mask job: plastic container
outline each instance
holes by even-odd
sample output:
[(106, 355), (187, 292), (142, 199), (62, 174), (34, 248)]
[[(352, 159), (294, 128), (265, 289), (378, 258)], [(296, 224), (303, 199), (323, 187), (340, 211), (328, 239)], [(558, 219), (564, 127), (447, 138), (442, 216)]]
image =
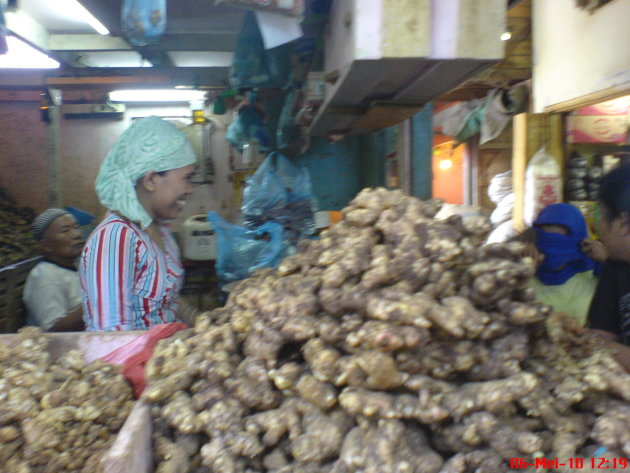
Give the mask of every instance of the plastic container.
[(198, 214), (187, 218), (184, 222), (182, 232), (182, 237), (183, 255), (185, 259), (200, 261), (212, 260), (216, 260), (216, 235), (207, 218), (207, 214)]

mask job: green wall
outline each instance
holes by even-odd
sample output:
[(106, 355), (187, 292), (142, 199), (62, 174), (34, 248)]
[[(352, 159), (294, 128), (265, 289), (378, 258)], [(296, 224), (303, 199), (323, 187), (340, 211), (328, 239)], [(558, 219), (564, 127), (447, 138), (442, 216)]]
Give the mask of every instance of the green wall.
[(308, 150), (296, 160), (296, 164), (307, 168), (310, 174), (313, 190), (318, 202), (318, 210), (341, 210), (359, 191), (362, 187), (360, 176), (360, 139), (356, 136), (348, 136), (335, 143), (330, 143), (324, 138), (314, 138)]

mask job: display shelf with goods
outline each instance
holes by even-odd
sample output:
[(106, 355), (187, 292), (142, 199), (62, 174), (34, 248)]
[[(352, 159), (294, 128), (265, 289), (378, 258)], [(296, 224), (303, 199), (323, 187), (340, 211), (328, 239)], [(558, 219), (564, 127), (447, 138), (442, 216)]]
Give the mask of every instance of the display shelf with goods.
[(599, 234), (599, 208), (597, 204), (599, 189), (599, 181), (604, 174), (619, 161), (614, 155), (601, 155), (596, 148), (592, 147), (588, 150), (572, 144), (567, 150), (567, 158), (563, 172), (564, 176), (564, 201), (579, 208), (585, 218), (591, 238), (596, 238)]
[(602, 147), (595, 145), (584, 146), (573, 144), (568, 146), (564, 172), (564, 201), (578, 207), (582, 212), (586, 220), (591, 237), (597, 237), (599, 233), (598, 229), (600, 216), (597, 203), (599, 191), (599, 181), (603, 175), (620, 162), (619, 158), (612, 154), (602, 154), (609, 152), (609, 144)]
[(622, 161), (624, 154), (630, 155), (630, 145), (620, 145), (612, 146), (608, 144), (570, 144), (567, 148), (567, 159), (564, 171), (564, 201), (578, 207), (582, 212), (587, 222), (590, 236), (594, 238), (599, 237), (599, 224), (600, 216), (598, 204), (599, 182), (602, 176)]
[(585, 216), (591, 237), (598, 237), (599, 213), (597, 202), (599, 191), (599, 181), (603, 175), (630, 155), (630, 145), (628, 141), (628, 121), (630, 117), (630, 96), (625, 96), (578, 108), (565, 115), (565, 153), (566, 159), (563, 172), (564, 178), (564, 201), (577, 206)]

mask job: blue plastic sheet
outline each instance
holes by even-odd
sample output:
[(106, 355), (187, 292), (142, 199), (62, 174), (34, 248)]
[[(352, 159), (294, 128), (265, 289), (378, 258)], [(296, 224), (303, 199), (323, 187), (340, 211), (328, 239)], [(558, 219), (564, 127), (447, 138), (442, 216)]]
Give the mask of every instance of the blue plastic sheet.
[(276, 267), (284, 256), (283, 248), (283, 230), (281, 225), (271, 222), (266, 223), (253, 230), (241, 227), (225, 221), (215, 212), (208, 212), (208, 219), (217, 236), (216, 245), (216, 269), (218, 281), (220, 286), (249, 277), (255, 270), (267, 267)]

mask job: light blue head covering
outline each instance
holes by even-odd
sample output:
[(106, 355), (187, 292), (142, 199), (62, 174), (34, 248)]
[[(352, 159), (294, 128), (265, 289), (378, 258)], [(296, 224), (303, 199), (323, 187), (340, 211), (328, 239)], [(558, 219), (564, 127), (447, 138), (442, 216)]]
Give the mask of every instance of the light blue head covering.
[(137, 181), (150, 171), (160, 172), (179, 168), (196, 163), (197, 159), (191, 144), (183, 133), (170, 123), (158, 117), (152, 116), (136, 121), (124, 132), (109, 152), (101, 166), (95, 185), (97, 195), (101, 203), (111, 211), (115, 211), (127, 218), (140, 224), (143, 229), (149, 226), (152, 220), (138, 199), (135, 188)]

